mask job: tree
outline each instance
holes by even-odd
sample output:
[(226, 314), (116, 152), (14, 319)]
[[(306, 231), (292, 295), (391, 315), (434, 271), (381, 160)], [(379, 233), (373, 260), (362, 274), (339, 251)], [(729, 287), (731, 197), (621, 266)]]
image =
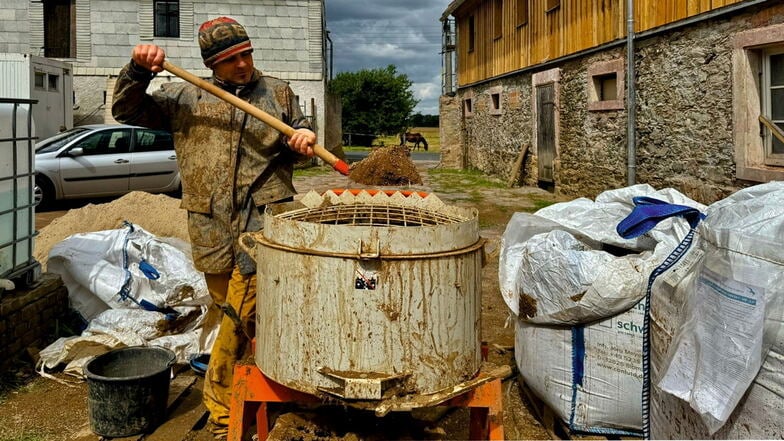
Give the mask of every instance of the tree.
[(410, 117), (410, 127), (439, 127), (439, 115), (424, 115), (420, 113), (416, 113)]
[(411, 87), (412, 83), (405, 74), (398, 74), (394, 65), (389, 65), (385, 68), (365, 69), (355, 72), (338, 73), (330, 83), (329, 88), (331, 92), (340, 96), (342, 103), (342, 110), (343, 132), (348, 133), (382, 135), (387, 136), (399, 133), (405, 129), (409, 118), (418, 101), (414, 99)]

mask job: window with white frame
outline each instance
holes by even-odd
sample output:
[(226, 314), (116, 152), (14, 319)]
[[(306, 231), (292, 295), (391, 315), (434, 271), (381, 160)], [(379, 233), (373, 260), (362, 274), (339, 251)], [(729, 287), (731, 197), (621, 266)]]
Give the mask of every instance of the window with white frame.
[[(784, 47), (764, 50), (762, 61), (762, 114), (771, 123), (784, 131)], [(784, 143), (773, 132), (768, 126), (763, 132), (766, 165), (784, 166)]]

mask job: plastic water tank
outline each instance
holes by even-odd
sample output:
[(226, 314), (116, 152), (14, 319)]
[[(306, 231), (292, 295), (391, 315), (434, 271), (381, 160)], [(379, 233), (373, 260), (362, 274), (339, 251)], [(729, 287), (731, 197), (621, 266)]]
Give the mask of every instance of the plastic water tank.
[(30, 109), (36, 100), (16, 99), (0, 99), (0, 279), (21, 279), (25, 283), (31, 283), (37, 278), (39, 265), (32, 257), (34, 247), (35, 225), (34, 190), (34, 160), (35, 132)]

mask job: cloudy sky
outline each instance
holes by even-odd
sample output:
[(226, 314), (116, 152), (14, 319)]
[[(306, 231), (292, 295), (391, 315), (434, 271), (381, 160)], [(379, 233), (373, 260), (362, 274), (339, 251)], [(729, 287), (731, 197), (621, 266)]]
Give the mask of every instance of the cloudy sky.
[(425, 114), (438, 114), (438, 100), (441, 90), (441, 26), (440, 17), (451, 0), (326, 0), (327, 25), (334, 48), (333, 67), (334, 73), (347, 72), (384, 67), (391, 64), (396, 66), (397, 72), (406, 74), (413, 83), (412, 90), (419, 103), (414, 112)]

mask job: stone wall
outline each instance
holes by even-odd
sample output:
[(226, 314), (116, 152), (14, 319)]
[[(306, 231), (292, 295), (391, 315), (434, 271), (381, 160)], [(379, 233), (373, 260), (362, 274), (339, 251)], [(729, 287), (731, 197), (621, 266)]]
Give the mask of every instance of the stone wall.
[[(707, 205), (753, 183), (736, 179), (733, 129), (732, 36), (742, 31), (784, 22), (784, 4), (751, 8), (742, 13), (712, 19), (636, 41), (635, 56), (636, 82), (636, 182), (649, 184), (657, 188), (672, 187)], [(569, 196), (594, 196), (602, 191), (627, 185), (626, 91), (625, 87), (626, 45), (617, 46), (547, 68), (559, 68), (558, 131), (554, 168), (555, 192)], [(473, 98), (473, 114), (464, 116), (459, 112), (442, 113), (442, 125), (447, 119), (449, 134), (442, 133), (442, 139), (459, 139), (460, 145), (449, 145), (450, 150), (466, 151), (465, 166), (508, 180), (521, 145), (535, 145), (535, 124), (532, 97), (532, 71), (528, 71), (459, 90), (455, 99), (460, 107), (465, 99)], [(598, 106), (592, 102), (590, 69), (613, 62), (622, 68), (618, 73), (618, 106)], [(537, 153), (534, 146), (525, 164), (524, 183), (531, 186), (537, 183)], [(501, 92), (501, 111), (492, 111), (491, 93)]]
[(13, 291), (4, 291), (0, 297), (0, 351), (3, 355), (0, 359), (0, 370), (7, 368), (12, 360), (23, 355), (28, 348), (34, 348), (41, 349), (51, 343), (50, 336), (54, 335), (59, 321), (68, 312), (68, 293), (59, 276), (51, 273), (43, 273), (37, 286), (29, 289), (17, 289)]
[[(467, 90), (461, 90), (456, 96), (452, 105), (457, 107), (458, 122), (451, 122), (445, 128), (442, 116), (442, 150), (445, 137), (450, 140), (456, 138), (461, 140), (461, 145), (449, 145), (450, 149), (466, 154), (462, 165), (507, 179), (513, 172), (512, 168), (519, 153), (525, 145), (531, 146), (532, 126), (530, 74), (525, 74), (506, 79), (492, 82)], [(535, 184), (535, 159), (532, 150), (526, 161), (522, 181), (528, 184)], [(496, 92), (500, 86), (501, 93), (500, 113), (491, 112), (492, 100), (490, 92)], [(472, 99), (472, 114), (464, 116), (462, 108), (466, 99)], [(449, 132), (462, 132), (458, 137)], [(462, 143), (469, 148), (464, 149)]]
[(671, 186), (703, 202), (713, 202), (736, 190), (733, 136), (732, 105), (731, 49), (728, 36), (751, 27), (747, 14), (729, 21), (715, 21), (642, 42), (638, 45), (637, 58), (638, 82), (638, 101), (637, 112), (638, 180), (659, 187)]
[[(622, 57), (625, 65), (625, 48), (612, 50), (563, 65), (561, 71), (561, 83), (560, 136), (556, 182), (556, 189), (560, 194), (593, 197), (606, 189), (626, 186), (627, 157), (626, 130), (626, 109), (594, 111), (588, 110), (588, 68), (593, 65)], [(618, 91), (622, 96), (625, 91)]]
[(463, 142), (462, 137), (461, 104), (459, 98), (455, 96), (441, 96), (439, 102), (439, 124), (440, 146), (440, 166), (447, 168), (459, 169), (464, 167)]

